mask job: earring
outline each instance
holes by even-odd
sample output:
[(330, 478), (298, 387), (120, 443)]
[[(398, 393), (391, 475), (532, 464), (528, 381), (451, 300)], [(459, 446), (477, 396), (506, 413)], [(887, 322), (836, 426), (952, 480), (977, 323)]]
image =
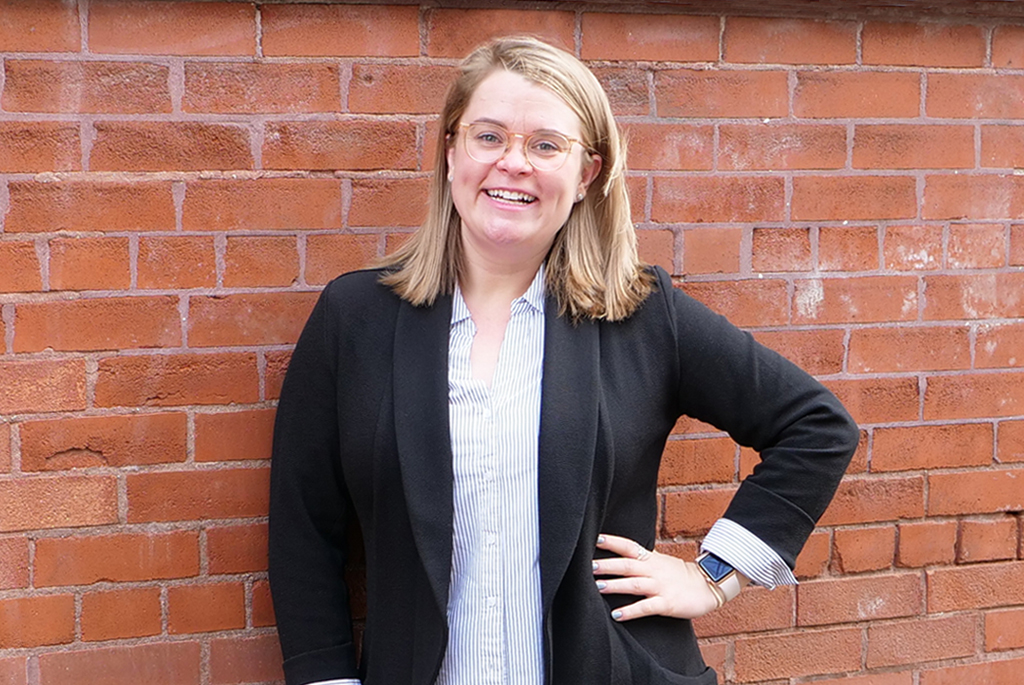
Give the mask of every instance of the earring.
[(585, 197), (585, 193), (580, 192), (576, 197), (575, 200), (577, 203), (582, 201)]
[(450, 184), (453, 181), (454, 177), (454, 173), (452, 168), (449, 168), (447, 175), (447, 179)]

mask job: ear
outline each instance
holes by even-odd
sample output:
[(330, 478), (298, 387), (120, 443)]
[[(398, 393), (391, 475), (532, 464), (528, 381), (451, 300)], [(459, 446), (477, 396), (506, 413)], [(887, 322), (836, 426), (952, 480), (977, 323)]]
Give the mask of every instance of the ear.
[(454, 166), (455, 150), (454, 138), (450, 134), (446, 139), (446, 148), (447, 172), (449, 176), (452, 174)]
[(602, 168), (603, 161), (600, 155), (592, 154), (584, 165), (581, 171), (581, 177), (578, 189), (580, 193), (585, 193), (590, 185), (598, 176)]

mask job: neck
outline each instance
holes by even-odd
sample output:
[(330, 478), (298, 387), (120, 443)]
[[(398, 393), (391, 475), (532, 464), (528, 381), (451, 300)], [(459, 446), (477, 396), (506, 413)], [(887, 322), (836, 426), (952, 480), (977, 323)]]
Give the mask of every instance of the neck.
[(463, 268), (459, 278), (459, 284), (464, 299), (472, 312), (475, 305), (507, 307), (515, 299), (523, 295), (530, 285), (545, 257), (545, 253), (536, 254), (528, 258), (512, 260), (494, 258), (476, 251), (464, 243), (465, 248)]

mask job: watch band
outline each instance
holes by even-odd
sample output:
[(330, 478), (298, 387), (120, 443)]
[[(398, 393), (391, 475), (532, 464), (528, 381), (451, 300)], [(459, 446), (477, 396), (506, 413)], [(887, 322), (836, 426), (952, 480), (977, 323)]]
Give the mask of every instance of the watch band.
[(719, 607), (739, 594), (742, 588), (738, 574), (735, 568), (719, 557), (709, 552), (703, 552), (696, 558), (695, 562), (719, 600)]

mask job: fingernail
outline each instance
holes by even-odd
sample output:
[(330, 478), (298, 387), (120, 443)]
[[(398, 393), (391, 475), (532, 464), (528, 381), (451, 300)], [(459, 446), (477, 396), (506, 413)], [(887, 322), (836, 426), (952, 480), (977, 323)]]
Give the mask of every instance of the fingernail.
[(618, 620), (622, 618), (622, 612), (619, 610), (614, 610), (611, 615), (613, 619)]
[(598, 590), (602, 590), (606, 588), (607, 586), (606, 582), (602, 581), (597, 581), (596, 584)]
[(597, 539), (597, 544), (604, 544), (605, 542), (605, 538), (603, 535), (599, 535)]
[(593, 563), (592, 561), (592, 569), (593, 571), (597, 571), (598, 569), (598, 564), (595, 560)]

